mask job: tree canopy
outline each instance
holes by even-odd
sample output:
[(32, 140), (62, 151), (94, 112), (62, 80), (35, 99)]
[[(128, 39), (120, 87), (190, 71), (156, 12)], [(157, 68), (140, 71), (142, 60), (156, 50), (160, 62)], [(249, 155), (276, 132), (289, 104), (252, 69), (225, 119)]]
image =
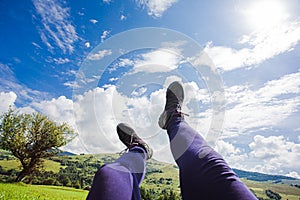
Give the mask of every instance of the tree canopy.
[(43, 163), (43, 158), (47, 158), (55, 155), (59, 152), (58, 148), (64, 146), (74, 138), (75, 134), (74, 130), (66, 123), (58, 124), (51, 120), (46, 116), (39, 113), (25, 114), (19, 114), (10, 108), (6, 113), (2, 114), (0, 118), (0, 148), (7, 150), (12, 152), (14, 156), (20, 160), (22, 167), (22, 169), (17, 178), (16, 181), (21, 181), (26, 176), (40, 169)]

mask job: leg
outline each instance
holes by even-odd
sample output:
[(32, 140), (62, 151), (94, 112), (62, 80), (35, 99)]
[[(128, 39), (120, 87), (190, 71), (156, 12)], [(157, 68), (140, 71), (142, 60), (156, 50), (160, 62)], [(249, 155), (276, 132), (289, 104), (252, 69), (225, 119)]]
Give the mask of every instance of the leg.
[(86, 199), (93, 200), (115, 200), (119, 199), (126, 200), (141, 200), (140, 190), (139, 186), (144, 178), (145, 174), (145, 165), (146, 160), (151, 158), (153, 153), (152, 149), (141, 139), (129, 125), (123, 123), (119, 123), (117, 127), (117, 131), (119, 138), (127, 148), (129, 152), (123, 155), (113, 163), (105, 165), (99, 169), (94, 178), (92, 186), (90, 191)]
[(145, 170), (145, 161), (146, 153), (144, 149), (137, 146), (132, 148), (129, 152), (123, 155), (117, 160), (113, 163), (105, 165), (99, 169), (94, 178), (92, 186), (87, 198), (87, 199), (92, 200), (109, 200), (122, 199), (127, 200), (136, 199), (140, 199), (140, 193), (139, 186), (144, 178)]
[(243, 184), (221, 156), (210, 147), (206, 143), (204, 139), (184, 121), (182, 117), (175, 117), (170, 120), (167, 130), (170, 140), (171, 150), (180, 170), (180, 181), (183, 199), (217, 199), (244, 200), (248, 199), (251, 200), (256, 199), (252, 192)]
[(243, 184), (221, 156), (210, 147), (206, 143), (204, 139), (184, 121), (184, 115), (181, 111), (182, 104), (184, 99), (184, 93), (182, 85), (178, 82), (174, 82), (168, 86), (166, 97), (166, 103), (165, 108), (159, 119), (159, 126), (164, 129), (167, 129), (170, 141), (171, 149), (174, 158), (179, 167), (180, 173), (180, 185), (183, 199), (193, 200), (199, 199), (220, 200), (218, 199), (229, 200), (252, 200), (256, 199), (249, 189)]

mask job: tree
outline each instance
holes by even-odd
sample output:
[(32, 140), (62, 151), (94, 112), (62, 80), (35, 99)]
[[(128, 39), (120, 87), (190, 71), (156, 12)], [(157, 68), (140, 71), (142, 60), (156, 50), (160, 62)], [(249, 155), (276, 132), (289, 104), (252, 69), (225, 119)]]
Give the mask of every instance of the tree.
[(268, 197), (273, 200), (280, 200), (282, 197), (277, 193), (271, 190), (266, 190), (265, 192)]
[(22, 169), (16, 179), (17, 182), (22, 181), (24, 177), (42, 168), (43, 158), (51, 157), (60, 152), (58, 148), (65, 145), (73, 139), (75, 135), (74, 130), (69, 127), (67, 123), (58, 124), (52, 121), (46, 116), (39, 113), (25, 114), (19, 114), (10, 108), (7, 112), (0, 116), (0, 148), (10, 151), (20, 161)]

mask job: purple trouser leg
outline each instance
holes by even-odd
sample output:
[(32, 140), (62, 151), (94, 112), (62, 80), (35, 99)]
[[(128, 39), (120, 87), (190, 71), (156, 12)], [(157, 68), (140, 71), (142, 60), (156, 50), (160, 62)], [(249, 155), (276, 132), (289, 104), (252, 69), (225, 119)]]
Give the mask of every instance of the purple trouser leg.
[(179, 167), (180, 173), (180, 184), (182, 196), (184, 200), (204, 199), (205, 200), (253, 200), (257, 198), (252, 193), (239, 179), (220, 155), (207, 145), (204, 139), (194, 130), (180, 117), (173, 117), (168, 125), (167, 130), (169, 136), (172, 154)]
[(87, 197), (88, 200), (120, 200), (118, 199), (127, 200), (139, 200), (141, 199), (139, 186), (144, 178), (145, 172), (145, 161), (146, 153), (144, 149), (140, 147), (136, 146), (136, 147), (131, 148), (129, 152), (123, 155), (113, 163), (107, 164), (101, 167), (95, 175), (91, 189)]

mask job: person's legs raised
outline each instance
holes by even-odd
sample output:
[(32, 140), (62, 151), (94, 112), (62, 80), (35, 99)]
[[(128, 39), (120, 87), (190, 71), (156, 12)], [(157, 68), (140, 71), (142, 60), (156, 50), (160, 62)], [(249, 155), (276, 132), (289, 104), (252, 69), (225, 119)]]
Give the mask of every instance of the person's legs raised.
[(251, 200), (256, 198), (249, 190), (239, 179), (222, 157), (209, 146), (201, 135), (190, 127), (184, 119), (184, 115), (181, 110), (184, 97), (183, 86), (178, 82), (172, 82), (167, 90), (165, 109), (159, 119), (159, 124), (161, 128), (166, 129), (170, 140), (171, 151), (175, 160), (179, 167), (180, 173), (180, 185), (183, 199), (193, 200), (194, 199), (223, 199), (238, 200), (247, 199)]

